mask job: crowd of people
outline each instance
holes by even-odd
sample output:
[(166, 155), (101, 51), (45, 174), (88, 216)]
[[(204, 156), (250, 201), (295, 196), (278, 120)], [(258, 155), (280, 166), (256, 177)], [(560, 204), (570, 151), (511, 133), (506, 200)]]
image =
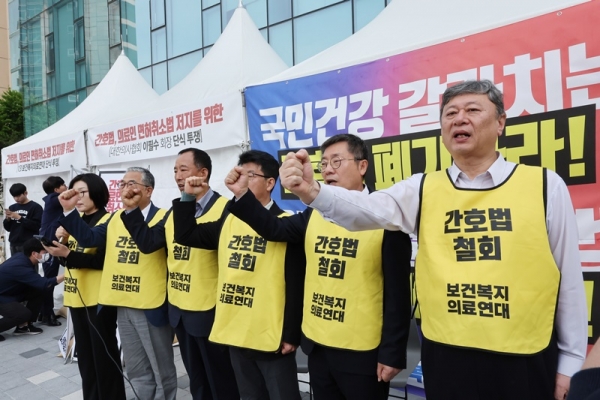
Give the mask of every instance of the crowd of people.
[[(474, 399), (584, 399), (579, 376), (586, 355), (588, 315), (579, 256), (577, 226), (567, 187), (556, 172), (508, 162), (496, 151), (497, 140), (504, 130), (506, 115), (501, 92), (490, 81), (468, 81), (446, 89), (440, 107), (441, 139), (454, 161), (447, 170), (413, 176), (384, 190), (372, 191), (363, 183), (370, 163), (365, 142), (354, 134), (336, 134), (321, 144), (318, 166), (323, 181), (314, 180), (315, 167), (305, 149), (289, 153), (281, 166), (271, 154), (256, 150), (244, 151), (224, 182), (235, 197), (228, 200), (209, 187), (213, 163), (207, 153), (194, 147), (179, 151), (174, 168), (175, 183), (182, 194), (167, 211), (152, 204), (155, 180), (148, 168), (129, 167), (119, 184), (123, 209), (109, 215), (105, 209), (110, 196), (105, 182), (95, 174), (80, 174), (66, 186), (58, 180), (45, 184), (45, 209), (27, 199), (27, 189), (19, 183), (10, 188), (16, 203), (7, 210), (4, 228), (10, 232), (11, 256), (0, 268), (0, 331), (15, 327), (15, 334), (39, 333), (33, 324), (53, 287), (64, 280), (64, 302), (71, 310), (85, 399), (125, 399), (124, 372), (138, 399), (176, 399), (177, 383), (172, 344), (176, 335), (194, 399), (300, 399), (295, 355), (298, 350), (307, 353), (311, 387), (316, 400), (388, 399), (390, 380), (406, 367), (406, 349), (413, 307), (418, 307), (422, 332), (422, 366), (428, 400)], [(278, 180), (309, 207), (293, 216), (283, 211), (270, 196)], [(417, 235), (419, 246), (415, 267), (416, 302), (411, 301), (411, 234)], [(42, 322), (55, 325), (54, 312), (43, 311)], [(123, 372), (115, 333), (118, 326), (123, 356)], [(44, 278), (36, 272), (37, 262), (44, 262)], [(57, 275), (58, 264), (65, 265), (65, 275)], [(46, 245), (32, 237), (40, 233)]]

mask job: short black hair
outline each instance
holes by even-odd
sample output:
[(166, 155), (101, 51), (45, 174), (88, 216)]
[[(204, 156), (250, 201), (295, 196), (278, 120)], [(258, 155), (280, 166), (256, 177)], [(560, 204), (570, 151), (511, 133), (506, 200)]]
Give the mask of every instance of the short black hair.
[(188, 152), (193, 152), (194, 165), (199, 169), (206, 168), (208, 172), (207, 179), (206, 177), (206, 182), (209, 182), (211, 176), (212, 170), (212, 162), (210, 156), (204, 151), (200, 149), (196, 148), (187, 148), (180, 151), (177, 155), (181, 155)]
[(82, 181), (86, 183), (88, 187), (88, 195), (93, 202), (97, 209), (104, 209), (108, 203), (110, 198), (109, 193), (107, 186), (105, 182), (102, 178), (95, 174), (91, 173), (84, 173), (77, 176), (73, 178), (69, 184), (69, 189), (73, 189), (75, 182)]
[(42, 185), (43, 189), (46, 194), (50, 194), (54, 192), (54, 190), (60, 188), (63, 184), (64, 186), (65, 182), (61, 177), (57, 176), (51, 176), (45, 180)]
[(33, 252), (39, 252), (45, 249), (39, 239), (33, 238), (31, 238), (26, 241), (23, 245), (23, 252), (25, 256), (30, 257)]
[(280, 166), (276, 159), (270, 154), (266, 152), (258, 150), (250, 150), (240, 154), (239, 159), (238, 165), (240, 166), (247, 163), (254, 163), (260, 166), (264, 176), (269, 178), (273, 178), (277, 180), (279, 176), (279, 168)]
[(367, 160), (369, 155), (367, 147), (363, 139), (353, 134), (348, 133), (344, 133), (333, 136), (326, 140), (320, 147), (322, 153), (324, 153), (327, 148), (334, 144), (341, 142), (346, 142), (348, 147), (348, 151), (353, 154), (354, 160)]
[(12, 196), (15, 197), (19, 196), (23, 194), (27, 191), (27, 189), (25, 185), (21, 183), (15, 183), (10, 187), (9, 191)]

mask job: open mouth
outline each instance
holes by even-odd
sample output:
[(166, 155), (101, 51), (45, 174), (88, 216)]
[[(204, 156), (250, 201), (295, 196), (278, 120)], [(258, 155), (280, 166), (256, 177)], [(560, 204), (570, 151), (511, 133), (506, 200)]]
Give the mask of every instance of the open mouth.
[(471, 135), (469, 133), (465, 132), (456, 132), (453, 134), (453, 138), (461, 139), (465, 138), (469, 138)]
[(328, 185), (336, 185), (337, 183), (337, 181), (332, 179), (325, 179), (325, 183)]

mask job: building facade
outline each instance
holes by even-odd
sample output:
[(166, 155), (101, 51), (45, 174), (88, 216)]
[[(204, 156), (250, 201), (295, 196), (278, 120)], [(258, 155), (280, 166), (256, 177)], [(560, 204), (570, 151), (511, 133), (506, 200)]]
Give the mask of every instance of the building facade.
[(10, 85), (9, 49), (8, 24), (8, 15), (7, 0), (0, 0), (0, 97), (3, 92), (9, 89)]
[[(183, 79), (208, 52), (226, 26), (240, 0), (8, 0), (9, 19), (11, 87), (23, 91), (25, 105), (25, 136), (31, 136), (68, 114), (90, 94), (123, 50), (144, 77), (160, 95)], [(264, 37), (290, 67), (348, 37), (372, 20), (392, 0), (243, 0), (243, 4)]]

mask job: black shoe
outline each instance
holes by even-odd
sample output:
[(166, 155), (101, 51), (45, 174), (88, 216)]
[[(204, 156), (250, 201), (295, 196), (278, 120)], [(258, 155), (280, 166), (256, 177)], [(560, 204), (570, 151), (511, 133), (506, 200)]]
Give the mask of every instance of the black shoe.
[(2, 335), (0, 335), (0, 342), (4, 341), (5, 339), (6, 338)]
[(56, 316), (51, 316), (49, 317), (43, 317), (41, 323), (42, 325), (53, 326), (59, 326), (63, 325), (57, 320)]
[(42, 333), (44, 331), (40, 328), (38, 328), (29, 323), (29, 324), (23, 327), (16, 327), (14, 333), (13, 331), (13, 335), (18, 335), (16, 336), (23, 335), (34, 335)]

